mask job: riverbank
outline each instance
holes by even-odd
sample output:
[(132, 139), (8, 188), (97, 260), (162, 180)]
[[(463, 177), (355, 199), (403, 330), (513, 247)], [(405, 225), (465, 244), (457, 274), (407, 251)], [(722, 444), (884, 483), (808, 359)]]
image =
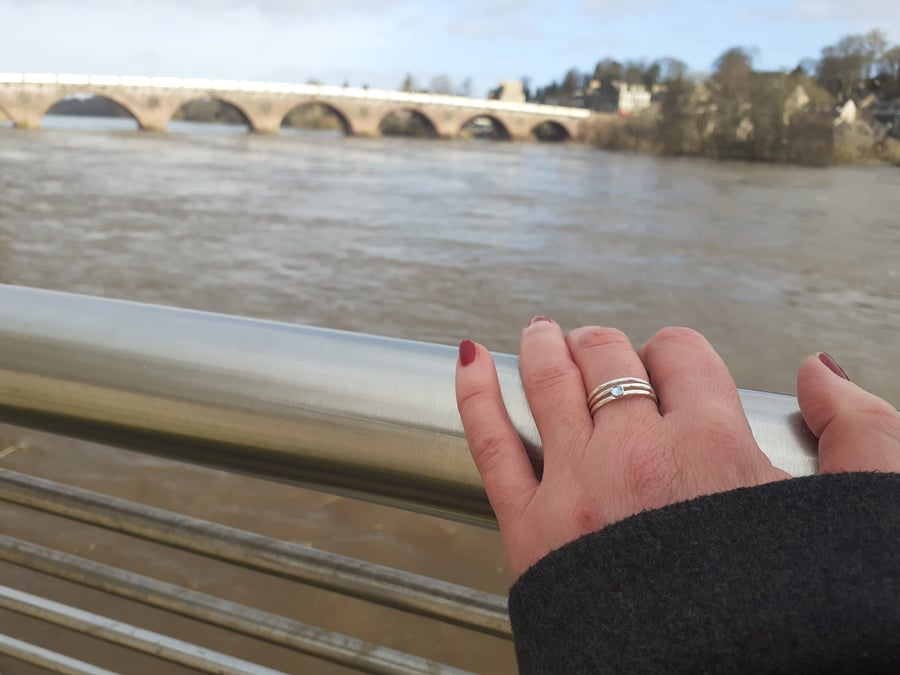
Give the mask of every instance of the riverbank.
[[(621, 117), (615, 122), (605, 124), (587, 132), (587, 141), (596, 147), (605, 150), (668, 156), (680, 156), (724, 160), (741, 160), (809, 166), (872, 164), (900, 166), (900, 140), (887, 136), (876, 125), (860, 120), (835, 126), (829, 116), (804, 114), (767, 131), (766, 137), (755, 136), (752, 123), (744, 121), (728, 135), (706, 120), (689, 116), (679, 121), (680, 128), (667, 130), (660, 111), (651, 109), (635, 115)], [(723, 142), (722, 136), (727, 136), (727, 142)]]

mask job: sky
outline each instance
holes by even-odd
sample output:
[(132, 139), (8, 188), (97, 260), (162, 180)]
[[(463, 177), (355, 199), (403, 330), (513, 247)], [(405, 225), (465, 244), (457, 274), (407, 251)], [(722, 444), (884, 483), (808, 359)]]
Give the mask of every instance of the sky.
[(474, 94), (481, 95), (500, 81), (528, 76), (535, 86), (559, 79), (571, 66), (586, 70), (606, 56), (621, 60), (678, 57), (697, 72), (708, 71), (716, 57), (732, 45), (754, 49), (756, 67), (764, 69), (791, 68), (847, 34), (882, 28), (892, 43), (900, 43), (900, 0), (607, 0), (0, 0), (0, 71), (171, 76), (343, 84), (397, 89), (408, 72), (424, 87), (437, 75), (447, 75), (458, 84), (471, 77)]

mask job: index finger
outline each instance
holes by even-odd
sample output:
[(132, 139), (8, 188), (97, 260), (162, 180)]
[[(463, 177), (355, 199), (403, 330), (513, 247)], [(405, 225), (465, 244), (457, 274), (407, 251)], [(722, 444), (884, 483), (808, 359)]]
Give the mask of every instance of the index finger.
[(518, 518), (538, 487), (538, 482), (524, 446), (510, 420), (502, 398), (495, 366), (488, 349), (464, 339), (460, 346), (460, 355), (456, 370), (456, 389), (457, 403), (470, 451), (481, 476), (489, 499), (502, 530)]

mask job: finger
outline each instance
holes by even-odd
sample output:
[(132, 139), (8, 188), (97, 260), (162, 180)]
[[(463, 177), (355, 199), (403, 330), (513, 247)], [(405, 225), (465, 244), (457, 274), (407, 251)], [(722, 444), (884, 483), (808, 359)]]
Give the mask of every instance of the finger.
[(536, 317), (523, 331), (520, 346), (519, 367), (524, 389), (543, 444), (545, 456), (545, 466), (559, 458), (563, 461), (568, 452), (584, 446), (592, 433), (592, 422), (586, 406), (581, 375), (577, 366), (573, 362), (561, 330), (558, 324), (544, 317)]
[(819, 473), (833, 473), (848, 471), (900, 472), (900, 415), (893, 406), (849, 381), (845, 373), (827, 354), (820, 353), (808, 357), (801, 366), (798, 376), (798, 398), (801, 411), (808, 427), (819, 439)]
[[(583, 383), (582, 405), (587, 407), (587, 401), (596, 388), (611, 380), (626, 377), (648, 379), (647, 372), (627, 336), (617, 329), (601, 327), (585, 327), (574, 330), (567, 335), (566, 340), (573, 359), (581, 371)], [(628, 425), (634, 425), (636, 420), (659, 417), (656, 401), (652, 397), (636, 395), (619, 400), (595, 410), (594, 420), (602, 420), (603, 428), (611, 432)]]
[(490, 353), (482, 346), (465, 339), (460, 345), (460, 354), (456, 370), (456, 392), (458, 408), (471, 453), (484, 483), (489, 499), (502, 529), (517, 520), (537, 488), (538, 483), (524, 447), (510, 420), (502, 399), (497, 374)]
[(727, 367), (713, 347), (700, 333), (686, 328), (670, 327), (662, 329), (640, 348), (639, 355), (650, 374), (659, 398), (659, 410), (664, 415), (680, 408), (695, 409), (700, 405), (707, 406), (711, 403), (723, 407), (749, 428), (736, 386)]

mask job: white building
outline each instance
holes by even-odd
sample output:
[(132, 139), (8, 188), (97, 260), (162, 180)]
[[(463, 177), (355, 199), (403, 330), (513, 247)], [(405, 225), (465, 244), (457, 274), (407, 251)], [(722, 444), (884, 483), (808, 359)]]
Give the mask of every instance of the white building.
[(520, 103), (524, 103), (526, 98), (522, 81), (518, 80), (499, 82), (497, 89), (491, 91), (489, 98), (504, 101)]
[(645, 109), (649, 107), (651, 103), (651, 92), (644, 85), (619, 82), (614, 84), (617, 87), (619, 96), (618, 103), (618, 112), (625, 114), (631, 114)]

